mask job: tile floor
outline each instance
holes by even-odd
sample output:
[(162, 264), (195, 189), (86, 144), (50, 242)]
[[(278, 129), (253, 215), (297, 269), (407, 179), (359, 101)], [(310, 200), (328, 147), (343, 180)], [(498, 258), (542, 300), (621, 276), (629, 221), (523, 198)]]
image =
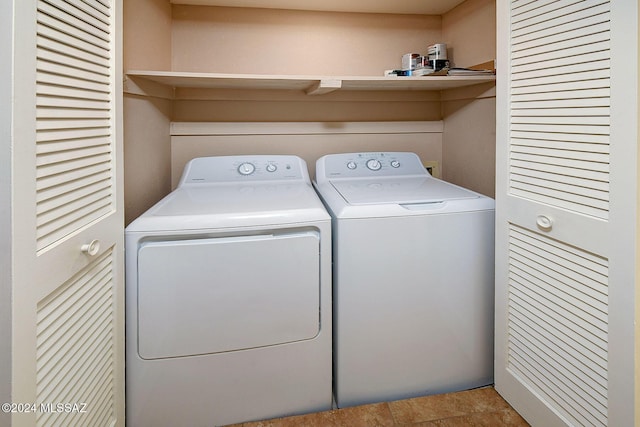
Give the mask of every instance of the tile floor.
[(284, 418), (238, 424), (233, 427), (388, 427), (404, 426), (437, 427), (504, 427), (508, 426), (521, 427), (530, 426), (491, 386), (477, 389), (460, 392), (428, 396), (398, 401), (372, 404)]

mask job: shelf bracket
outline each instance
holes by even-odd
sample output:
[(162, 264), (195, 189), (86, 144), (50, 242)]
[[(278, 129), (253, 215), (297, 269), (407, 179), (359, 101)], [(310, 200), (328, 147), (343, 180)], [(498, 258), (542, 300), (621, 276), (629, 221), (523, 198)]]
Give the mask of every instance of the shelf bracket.
[(174, 98), (175, 89), (171, 86), (149, 80), (144, 78), (125, 75), (123, 82), (123, 93), (144, 96), (155, 97), (163, 99), (173, 100)]
[(320, 95), (335, 91), (340, 89), (342, 85), (342, 80), (338, 79), (322, 79), (317, 81), (312, 85), (305, 90), (306, 95)]

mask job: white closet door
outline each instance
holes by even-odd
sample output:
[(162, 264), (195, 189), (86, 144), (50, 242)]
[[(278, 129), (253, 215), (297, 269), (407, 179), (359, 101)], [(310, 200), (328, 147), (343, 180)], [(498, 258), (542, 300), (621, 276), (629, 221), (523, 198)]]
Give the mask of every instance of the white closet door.
[(496, 259), (496, 389), (533, 425), (547, 426), (564, 425), (586, 426), (633, 425), (633, 361), (634, 281), (634, 241), (635, 229), (637, 114), (628, 116), (623, 107), (637, 112), (635, 72), (637, 63), (622, 56), (637, 57), (637, 42), (625, 39), (625, 32), (637, 35), (637, 9), (631, 2), (612, 2), (601, 0), (560, 0), (556, 1), (498, 0), (498, 61)]
[(12, 402), (35, 402), (35, 410), (28, 414), (12, 413), (13, 425), (124, 426), (123, 255), (121, 93), (121, 0), (15, 0), (14, 42), (13, 161), (13, 271)]

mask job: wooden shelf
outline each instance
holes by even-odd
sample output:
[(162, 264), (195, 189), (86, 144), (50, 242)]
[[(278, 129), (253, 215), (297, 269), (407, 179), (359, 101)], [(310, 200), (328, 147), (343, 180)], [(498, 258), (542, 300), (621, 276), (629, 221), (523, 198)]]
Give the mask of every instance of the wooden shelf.
[(268, 8), (298, 10), (345, 12), (378, 13), (418, 14), (431, 15), (442, 15), (463, 2), (465, 0), (397, 0), (393, 1), (387, 0), (307, 0), (303, 1), (295, 0), (169, 0), (174, 4), (234, 7)]
[(481, 76), (426, 76), (404, 77), (392, 76), (388, 77), (362, 76), (306, 76), (284, 75), (232, 74), (184, 72), (151, 71), (133, 70), (126, 72), (127, 79), (136, 80), (141, 79), (159, 84), (172, 89), (179, 88), (236, 89), (254, 90), (263, 89), (302, 91), (309, 95), (320, 95), (338, 90), (357, 91), (437, 91), (463, 87), (495, 81), (495, 75)]

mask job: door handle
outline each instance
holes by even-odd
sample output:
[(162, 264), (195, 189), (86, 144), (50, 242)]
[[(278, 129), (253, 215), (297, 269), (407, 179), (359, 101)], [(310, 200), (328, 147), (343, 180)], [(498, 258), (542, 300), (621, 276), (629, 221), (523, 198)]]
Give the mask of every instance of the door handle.
[(94, 256), (99, 252), (100, 248), (100, 241), (95, 239), (90, 242), (81, 246), (81, 251), (86, 254), (90, 256)]
[(551, 231), (553, 224), (553, 219), (545, 215), (538, 215), (537, 218), (536, 223), (538, 227), (539, 228), (544, 231)]

